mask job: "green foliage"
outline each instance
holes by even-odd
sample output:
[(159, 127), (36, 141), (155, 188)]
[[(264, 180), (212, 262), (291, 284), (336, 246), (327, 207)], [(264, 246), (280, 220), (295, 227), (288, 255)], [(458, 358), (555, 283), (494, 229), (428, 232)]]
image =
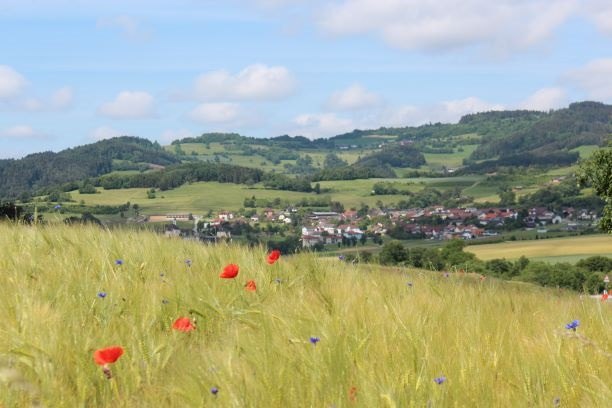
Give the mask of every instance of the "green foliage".
[(334, 153), (328, 153), (325, 157), (323, 167), (327, 169), (330, 169), (343, 167), (348, 165), (348, 163), (344, 160), (343, 160)]
[(543, 262), (531, 262), (524, 256), (513, 262), (505, 259), (493, 259), (485, 262), (478, 260), (473, 253), (465, 252), (466, 242), (462, 240), (451, 240), (440, 249), (419, 247), (407, 248), (399, 241), (386, 242), (377, 260), (384, 265), (404, 265), (433, 270), (454, 269), (462, 269), (496, 277), (534, 283), (543, 286), (560, 287), (577, 291), (585, 291), (589, 293), (600, 293), (602, 286), (602, 271), (612, 267), (612, 258), (599, 257), (591, 257), (575, 265), (564, 263), (551, 264)]
[(94, 177), (111, 172), (113, 165), (113, 160), (123, 160), (138, 163), (151, 163), (159, 165), (167, 165), (178, 162), (177, 158), (163, 150), (157, 145), (145, 139), (124, 136), (101, 141), (87, 145), (64, 150), (58, 153), (48, 152), (32, 154), (18, 160), (0, 160), (0, 198), (8, 198), (17, 197), (24, 192), (41, 192), (52, 187), (56, 187), (64, 183), (78, 181), (90, 177)]
[(264, 172), (260, 170), (244, 167), (225, 164), (218, 164), (203, 162), (201, 163), (189, 163), (171, 166), (162, 170), (148, 173), (123, 175), (121, 174), (112, 174), (100, 177), (97, 181), (98, 185), (106, 189), (135, 188), (141, 187), (150, 188), (158, 188), (161, 190), (168, 190), (182, 185), (189, 182), (204, 181), (216, 181), (222, 183), (226, 183), (245, 184), (249, 182), (260, 182), (264, 177)]
[(417, 168), (425, 164), (426, 162), (422, 153), (412, 146), (410, 145), (392, 144), (394, 145), (385, 145), (380, 152), (376, 152), (359, 159), (355, 164), (355, 166), (369, 167), (379, 167), (385, 165), (389, 165), (393, 167), (406, 168), (406, 167)]
[(365, 179), (374, 178), (395, 178), (397, 176), (391, 167), (386, 164), (374, 166), (365, 166), (354, 164), (348, 166), (329, 169), (324, 169), (316, 173), (312, 177), (313, 181), (345, 180)]
[[(596, 102), (572, 103), (568, 108), (546, 113), (541, 113), (535, 122), (531, 122), (528, 127), (509, 134), (504, 134), (504, 137), (487, 138), (471, 155), (472, 159), (485, 159), (497, 156), (521, 156), (517, 153), (531, 153), (545, 160), (547, 154), (552, 152), (571, 149), (581, 145), (602, 145), (607, 141), (612, 130), (612, 106)], [(489, 113), (488, 118), (494, 117)], [(531, 116), (526, 112), (527, 117)]]
[(597, 195), (601, 197), (606, 203), (600, 223), (600, 228), (604, 231), (612, 233), (612, 147), (599, 149), (594, 152), (590, 158), (581, 164), (578, 180), (583, 184), (591, 185)]

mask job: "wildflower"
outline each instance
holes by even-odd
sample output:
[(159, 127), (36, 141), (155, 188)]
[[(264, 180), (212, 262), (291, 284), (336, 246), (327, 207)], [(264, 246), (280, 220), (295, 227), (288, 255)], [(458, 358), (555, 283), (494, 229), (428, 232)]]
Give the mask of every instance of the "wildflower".
[(219, 390), (217, 387), (212, 387), (210, 390), (211, 393), (216, 396), (218, 394)]
[(281, 252), (278, 250), (274, 250), (270, 252), (267, 257), (267, 263), (271, 265), (275, 263), (280, 257), (281, 256)]
[(436, 384), (440, 385), (444, 383), (446, 381), (446, 377), (445, 376), (441, 376), (436, 378), (435, 377), (434, 382), (436, 382)]
[(250, 280), (246, 283), (245, 288), (245, 290), (253, 292), (255, 292), (257, 288), (256, 289), (256, 284), (254, 280)]
[(565, 325), (566, 329), (576, 331), (576, 330), (580, 323), (579, 320), (573, 320), (573, 321)]
[(123, 265), (124, 263), (125, 262), (121, 259), (117, 259), (116, 261), (115, 259), (115, 264), (119, 266)]
[(192, 263), (193, 262), (189, 259), (187, 259), (186, 258), (185, 263), (188, 267), (191, 267)]
[(95, 363), (103, 367), (103, 372), (106, 378), (108, 379), (112, 378), (112, 374), (110, 369), (109, 364), (115, 363), (121, 356), (124, 352), (123, 348), (119, 346), (113, 346), (102, 349), (99, 349), (94, 352), (93, 357)]
[(357, 397), (357, 389), (355, 386), (351, 386), (348, 393), (349, 395), (349, 399), (351, 402), (355, 402)]
[(339, 257), (338, 255), (338, 259), (342, 261), (346, 260), (345, 259), (345, 256), (344, 255), (340, 255)]
[(239, 270), (239, 266), (236, 264), (228, 264), (228, 265), (224, 267), (223, 272), (218, 276), (221, 278), (227, 279), (231, 279), (235, 278), (238, 274)]
[(311, 336), (309, 340), (312, 344), (316, 346), (316, 345), (320, 340), (320, 338), (318, 337)]
[(100, 298), (104, 299), (107, 295), (107, 293), (103, 291), (100, 292), (99, 293), (98, 291), (97, 296)]
[(185, 332), (189, 332), (195, 330), (196, 328), (188, 317), (181, 317), (176, 319), (172, 326), (173, 329), (179, 331)]
[(604, 291), (604, 292), (601, 297), (601, 301), (603, 302), (607, 301), (607, 300), (609, 297), (609, 295), (607, 291)]
[(58, 204), (54, 206), (54, 210), (55, 209), (57, 210), (62, 208), (63, 207), (59, 204)]

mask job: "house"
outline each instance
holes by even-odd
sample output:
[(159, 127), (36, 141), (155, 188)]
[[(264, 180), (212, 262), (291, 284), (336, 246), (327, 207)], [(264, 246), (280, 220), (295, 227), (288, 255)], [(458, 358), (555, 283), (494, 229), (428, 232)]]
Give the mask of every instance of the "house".
[(340, 215), (336, 212), (312, 212), (312, 216), (317, 218), (318, 219), (334, 218), (338, 218), (339, 216)]
[(169, 238), (173, 238), (180, 237), (181, 233), (180, 229), (177, 225), (173, 224), (169, 224), (165, 226), (164, 235)]
[(269, 220), (274, 220), (275, 218), (275, 210), (274, 210), (270, 208), (266, 208), (263, 212), (264, 217)]
[(220, 211), (218, 215), (218, 219), (222, 221), (226, 221), (226, 222), (231, 220), (234, 219), (234, 213), (226, 211)]

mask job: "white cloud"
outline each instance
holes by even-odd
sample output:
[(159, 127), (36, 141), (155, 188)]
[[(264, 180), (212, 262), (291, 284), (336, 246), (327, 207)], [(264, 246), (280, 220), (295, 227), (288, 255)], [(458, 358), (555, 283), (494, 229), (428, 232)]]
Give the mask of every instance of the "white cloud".
[(127, 134), (117, 130), (111, 127), (107, 126), (101, 126), (94, 129), (90, 132), (90, 139), (97, 141), (105, 139), (109, 139)]
[(565, 106), (567, 103), (567, 96), (565, 90), (559, 87), (551, 87), (547, 88), (543, 88), (538, 90), (523, 101), (518, 105), (522, 109), (545, 111), (552, 109), (556, 109)]
[(64, 87), (59, 89), (53, 93), (50, 99), (50, 105), (52, 109), (57, 110), (63, 110), (68, 108), (72, 105), (74, 98), (74, 93), (71, 87)]
[(585, 15), (595, 23), (599, 30), (609, 35), (612, 35), (612, 3), (608, 0), (592, 0), (584, 4), (582, 9)]
[(423, 124), (440, 122), (445, 123), (455, 123), (466, 114), (505, 109), (503, 105), (488, 102), (473, 96), (462, 99), (450, 100), (428, 105), (414, 105), (384, 106), (370, 110), (364, 116), (363, 111), (355, 111), (345, 116), (340, 116), (334, 112), (301, 114), (293, 119), (294, 128), (288, 134), (302, 135), (309, 138), (329, 137), (359, 129), (375, 129), (381, 127), (391, 127), (418, 126)]
[(4, 65), (0, 65), (0, 99), (6, 99), (14, 97), (19, 95), (24, 87), (27, 85), (26, 79), (19, 73), (9, 66)]
[(444, 116), (449, 116), (454, 121), (458, 120), (462, 116), (466, 114), (489, 111), (500, 110), (505, 109), (503, 105), (489, 103), (476, 97), (468, 97), (464, 99), (447, 101), (441, 103), (443, 109), (439, 112)]
[(168, 129), (163, 132), (160, 136), (160, 141), (164, 143), (169, 143), (175, 140), (178, 140), (194, 136), (194, 132), (186, 129)]
[(149, 93), (140, 91), (121, 91), (113, 101), (105, 103), (99, 107), (98, 112), (102, 115), (116, 119), (137, 119), (150, 118), (155, 116), (155, 104), (154, 99)]
[(240, 105), (233, 103), (204, 103), (199, 105), (189, 113), (189, 117), (196, 122), (205, 123), (226, 123), (238, 121), (242, 115)]
[(569, 83), (577, 87), (582, 91), (586, 93), (588, 97), (600, 101), (607, 102), (612, 100), (612, 58), (605, 58), (592, 61), (580, 68), (574, 70), (568, 73), (565, 78)]
[(577, 10), (576, 0), (534, 0), (518, 2), (514, 0), (449, 0), (445, 1), (427, 0), (345, 0), (325, 7), (320, 14), (319, 24), (324, 31), (333, 35), (375, 34), (392, 46), (403, 49), (416, 49), (436, 51), (477, 46), (482, 46), (494, 50), (501, 47), (506, 50), (529, 47), (539, 43), (548, 37)]
[(109, 28), (118, 29), (125, 38), (135, 41), (143, 41), (151, 38), (151, 32), (143, 27), (140, 21), (132, 17), (125, 15), (120, 15), (112, 17), (98, 19), (96, 26), (99, 28)]
[(332, 110), (356, 110), (375, 107), (381, 102), (381, 98), (376, 94), (367, 90), (362, 86), (358, 84), (354, 84), (343, 90), (335, 92), (332, 94), (327, 102), (327, 106)]
[(352, 131), (356, 128), (354, 121), (352, 119), (340, 117), (333, 113), (323, 113), (313, 114), (310, 113), (306, 114), (301, 114), (294, 119), (293, 123), (297, 126), (295, 130), (291, 132), (292, 134), (301, 135), (311, 139), (323, 137), (329, 137)]
[(30, 112), (61, 111), (71, 108), (74, 97), (73, 90), (69, 87), (63, 87), (54, 92), (47, 100), (36, 97), (28, 97), (14, 100), (8, 105), (17, 110), (22, 110)]
[(0, 130), (0, 138), (5, 139), (22, 140), (45, 139), (50, 137), (44, 133), (35, 130), (31, 127), (27, 125), (16, 125), (14, 126)]
[(269, 67), (262, 64), (251, 65), (234, 75), (222, 70), (209, 72), (201, 75), (195, 81), (195, 93), (198, 98), (204, 100), (275, 100), (284, 98), (290, 95), (295, 89), (295, 81), (287, 68), (280, 66)]

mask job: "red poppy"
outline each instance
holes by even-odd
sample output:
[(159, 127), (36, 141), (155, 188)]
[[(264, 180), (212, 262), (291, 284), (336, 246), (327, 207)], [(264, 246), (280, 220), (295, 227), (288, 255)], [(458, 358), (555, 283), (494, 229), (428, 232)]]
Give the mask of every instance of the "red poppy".
[(609, 299), (609, 294), (606, 292), (605, 291), (602, 295), (601, 300), (602, 302), (607, 301), (608, 297)]
[(275, 250), (271, 251), (267, 258), (267, 263), (271, 264), (271, 265), (275, 263), (280, 257), (281, 253), (279, 250)]
[(95, 363), (102, 366), (106, 366), (108, 364), (116, 362), (119, 358), (124, 353), (124, 349), (119, 346), (113, 346), (105, 348), (96, 350), (93, 355)]
[(349, 393), (349, 399), (351, 402), (355, 402), (357, 397), (357, 388), (354, 386), (352, 386), (349, 390), (348, 395)]
[(246, 283), (245, 288), (245, 290), (253, 292), (255, 292), (257, 288), (256, 289), (256, 284), (254, 280), (250, 280)]
[(222, 273), (218, 276), (221, 278), (227, 279), (231, 279), (235, 278), (238, 274), (239, 270), (239, 266), (235, 264), (230, 264), (226, 266), (225, 267)]
[(189, 332), (196, 329), (196, 328), (192, 323), (190, 319), (186, 317), (181, 317), (177, 319), (174, 321), (172, 328), (176, 330), (185, 332)]

